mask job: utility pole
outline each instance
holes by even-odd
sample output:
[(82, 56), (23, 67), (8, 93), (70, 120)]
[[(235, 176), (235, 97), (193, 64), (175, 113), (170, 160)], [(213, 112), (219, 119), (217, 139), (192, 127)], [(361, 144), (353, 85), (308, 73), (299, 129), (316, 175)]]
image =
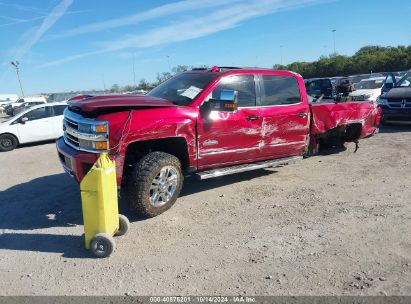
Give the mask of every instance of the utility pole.
[(22, 85), (19, 72), (19, 63), (20, 65), (19, 61), (15, 60), (17, 61), (12, 61), (11, 63), (15, 68), (16, 72), (20, 87), (22, 95), (23, 98), (24, 96), (24, 94)]
[(134, 87), (136, 87), (136, 82), (135, 67), (135, 56), (134, 51), (132, 54), (133, 58), (132, 56), (133, 62), (133, 75)]
[(336, 48), (335, 35), (336, 29), (334, 29), (332, 30), (333, 36), (334, 50), (334, 56), (336, 53)]
[(106, 85), (105, 81), (104, 72), (102, 75), (102, 79), (104, 90), (105, 94), (106, 92)]

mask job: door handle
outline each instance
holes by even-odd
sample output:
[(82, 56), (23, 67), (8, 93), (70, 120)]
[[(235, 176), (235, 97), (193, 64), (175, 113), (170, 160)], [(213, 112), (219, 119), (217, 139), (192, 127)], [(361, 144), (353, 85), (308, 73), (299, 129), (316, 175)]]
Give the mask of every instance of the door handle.
[(301, 117), (306, 117), (308, 114), (304, 112), (299, 112), (301, 113), (297, 113), (296, 116)]
[(252, 116), (248, 116), (246, 119), (249, 121), (254, 121), (259, 119), (261, 117), (253, 115)]

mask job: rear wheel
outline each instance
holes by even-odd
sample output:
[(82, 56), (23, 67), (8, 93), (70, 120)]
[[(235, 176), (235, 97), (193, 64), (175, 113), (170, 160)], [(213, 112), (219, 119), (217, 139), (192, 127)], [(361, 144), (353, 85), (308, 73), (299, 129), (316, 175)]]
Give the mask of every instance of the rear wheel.
[(122, 236), (126, 234), (129, 228), (130, 224), (130, 223), (127, 217), (121, 214), (119, 216), (119, 228), (117, 232), (116, 231), (115, 236)]
[(175, 156), (162, 152), (151, 152), (143, 157), (135, 166), (130, 176), (127, 180), (127, 194), (130, 205), (138, 214), (147, 217), (153, 217), (158, 215), (169, 209), (176, 201), (180, 193), (183, 182), (183, 176), (181, 170), (181, 163)]
[(0, 135), (0, 151), (3, 152), (10, 151), (16, 148), (18, 144), (18, 140), (17, 139), (14, 135), (8, 134), (2, 134), (4, 135)]

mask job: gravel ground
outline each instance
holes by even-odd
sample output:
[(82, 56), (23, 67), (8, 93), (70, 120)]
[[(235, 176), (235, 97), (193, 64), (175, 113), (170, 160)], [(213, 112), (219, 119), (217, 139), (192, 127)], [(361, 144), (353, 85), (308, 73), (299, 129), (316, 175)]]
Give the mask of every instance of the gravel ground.
[[(323, 155), (311, 158), (280, 168), (250, 172), (201, 182), (187, 179), (182, 195), (173, 208), (160, 216), (145, 220), (130, 216), (132, 223), (128, 235), (117, 239), (117, 249), (110, 259), (93, 259), (84, 248), (82, 219), (78, 185), (63, 172), (58, 162), (54, 143), (28, 146), (0, 154), (0, 295), (218, 295), (411, 295), (411, 182), (409, 178), (411, 158), (411, 127), (393, 127), (383, 129), (379, 135), (361, 141), (359, 151), (354, 154), (354, 144), (347, 144), (346, 149), (325, 151)], [(123, 202), (120, 207), (123, 213), (131, 214)]]

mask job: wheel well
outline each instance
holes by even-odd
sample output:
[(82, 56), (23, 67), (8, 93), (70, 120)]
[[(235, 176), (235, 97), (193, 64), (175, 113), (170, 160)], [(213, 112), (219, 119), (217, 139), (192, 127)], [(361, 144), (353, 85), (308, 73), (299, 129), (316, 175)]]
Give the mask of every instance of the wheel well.
[(0, 135), (0, 136), (4, 135), (8, 135), (12, 136), (16, 139), (17, 143), (18, 144), (19, 144), (19, 140), (17, 136), (11, 133), (3, 133), (1, 134)]
[(126, 151), (125, 168), (135, 165), (140, 158), (147, 154), (151, 152), (158, 151), (164, 152), (173, 155), (179, 159), (181, 163), (183, 171), (187, 171), (189, 165), (189, 161), (187, 143), (185, 138), (179, 137), (170, 137), (172, 138), (154, 139), (155, 140), (140, 141), (129, 144)]
[(362, 124), (360, 123), (353, 123), (351, 124), (337, 127), (329, 130), (324, 134), (320, 135), (319, 138), (322, 142), (326, 142), (334, 144), (341, 144), (345, 142), (352, 142), (358, 140), (361, 134), (362, 128)]

